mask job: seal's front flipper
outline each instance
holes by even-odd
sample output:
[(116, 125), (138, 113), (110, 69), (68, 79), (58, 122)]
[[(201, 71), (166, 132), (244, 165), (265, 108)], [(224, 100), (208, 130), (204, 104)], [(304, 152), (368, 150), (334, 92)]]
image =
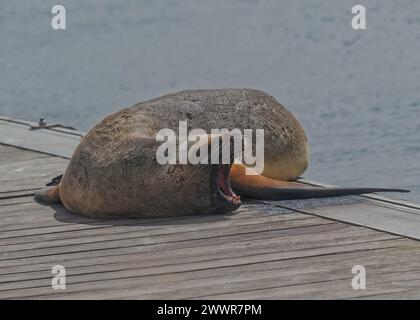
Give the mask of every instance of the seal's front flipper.
[(59, 185), (51, 187), (45, 188), (44, 188), (40, 190), (35, 193), (35, 200), (43, 202), (52, 204), (56, 204), (61, 203), (61, 200), (59, 191), (60, 185)]
[(58, 176), (57, 176), (50, 181), (50, 182), (45, 185), (47, 186), (54, 186), (59, 185), (59, 184), (61, 181), (63, 177), (63, 174), (62, 174)]
[(363, 194), (377, 192), (409, 192), (408, 190), (398, 189), (372, 188), (325, 187), (314, 187), (308, 186), (295, 182), (283, 181), (271, 179), (260, 175), (245, 175), (245, 171), (242, 166), (234, 165), (231, 170), (230, 177), (231, 184), (233, 189), (237, 194), (254, 198), (266, 200), (283, 200), (302, 199), (328, 197), (337, 197), (341, 196)]

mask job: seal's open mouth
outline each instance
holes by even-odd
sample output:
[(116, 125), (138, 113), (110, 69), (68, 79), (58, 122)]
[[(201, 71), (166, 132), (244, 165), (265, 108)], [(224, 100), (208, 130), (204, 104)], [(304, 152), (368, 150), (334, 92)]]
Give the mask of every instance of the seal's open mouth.
[(218, 166), (216, 178), (216, 184), (220, 194), (228, 201), (233, 204), (241, 204), (240, 197), (235, 194), (231, 188), (230, 182), (229, 181), (229, 177), (230, 165), (226, 164), (222, 164)]

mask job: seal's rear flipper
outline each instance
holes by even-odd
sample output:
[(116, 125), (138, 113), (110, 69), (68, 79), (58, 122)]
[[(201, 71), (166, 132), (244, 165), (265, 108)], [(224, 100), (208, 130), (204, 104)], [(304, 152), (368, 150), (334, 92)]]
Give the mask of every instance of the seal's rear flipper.
[(377, 192), (409, 192), (408, 190), (398, 189), (374, 188), (328, 187), (313, 187), (294, 182), (283, 181), (271, 179), (260, 175), (244, 175), (244, 171), (239, 166), (234, 166), (231, 171), (230, 180), (233, 189), (237, 194), (254, 198), (266, 200), (283, 200), (302, 199), (328, 197), (337, 197), (341, 196), (363, 194)]
[(236, 188), (234, 185), (233, 189), (240, 195), (242, 195), (265, 200), (282, 200), (305, 199), (311, 198), (334, 197), (372, 193), (375, 192), (409, 192), (408, 190), (398, 189), (372, 188), (362, 188), (330, 187), (326, 188), (322, 187), (294, 187), (290, 188), (286, 187), (267, 187), (261, 188), (257, 187), (245, 188)]
[(54, 186), (46, 188), (41, 189), (35, 193), (35, 200), (43, 202), (52, 204), (56, 204), (61, 203), (61, 200), (59, 191), (60, 185), (56, 185), (58, 186)]

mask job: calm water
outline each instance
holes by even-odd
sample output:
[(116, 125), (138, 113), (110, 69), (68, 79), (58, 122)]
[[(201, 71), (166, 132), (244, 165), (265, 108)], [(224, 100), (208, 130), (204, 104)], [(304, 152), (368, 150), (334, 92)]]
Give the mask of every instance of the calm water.
[(204, 1), (180, 0), (162, 1), (60, 0), (67, 10), (67, 31), (53, 31), (50, 26), (50, 9), (57, 1), (34, 0), (29, 1), (3, 1), (0, 5), (0, 114), (34, 120), (42, 116), (51, 122), (57, 121), (86, 130), (106, 114), (127, 105), (172, 91), (189, 88), (248, 87), (261, 89), (273, 95), (296, 115), (306, 128), (311, 148), (311, 165), (305, 176), (316, 180), (348, 186), (370, 186), (401, 187), (413, 190), (405, 198), (420, 202), (420, 1), (366, 0), (368, 30), (355, 32), (351, 27), (351, 7), (359, 1), (304, 0), (296, 1), (262, 0), (210, 0)]

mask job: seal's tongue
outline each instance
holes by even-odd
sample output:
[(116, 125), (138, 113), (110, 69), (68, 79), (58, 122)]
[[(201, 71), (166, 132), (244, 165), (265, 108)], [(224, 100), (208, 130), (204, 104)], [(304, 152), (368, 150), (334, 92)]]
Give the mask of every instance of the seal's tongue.
[(217, 186), (220, 191), (227, 200), (235, 204), (239, 204), (240, 202), (240, 197), (236, 195), (233, 191), (230, 186), (229, 177), (229, 171), (230, 165), (224, 164), (220, 165), (219, 165), (217, 172), (216, 181)]

